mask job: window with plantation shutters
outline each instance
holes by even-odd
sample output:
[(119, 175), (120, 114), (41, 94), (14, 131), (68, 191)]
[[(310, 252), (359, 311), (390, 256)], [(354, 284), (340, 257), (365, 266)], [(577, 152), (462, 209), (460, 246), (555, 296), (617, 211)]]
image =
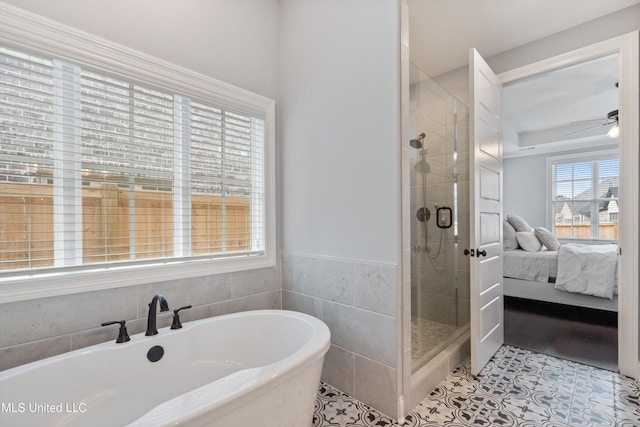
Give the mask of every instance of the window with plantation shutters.
[(619, 184), (619, 159), (616, 153), (599, 154), (595, 153), (576, 156), (564, 156), (550, 159), (552, 194), (551, 201), (552, 221), (556, 237), (567, 239), (618, 240)]
[(138, 264), (148, 262), (248, 257), (265, 254), (265, 116), (251, 108), (244, 109), (174, 90), (164, 85), (155, 86), (68, 60), (5, 46), (0, 48), (0, 272), (33, 271), (71, 267)]

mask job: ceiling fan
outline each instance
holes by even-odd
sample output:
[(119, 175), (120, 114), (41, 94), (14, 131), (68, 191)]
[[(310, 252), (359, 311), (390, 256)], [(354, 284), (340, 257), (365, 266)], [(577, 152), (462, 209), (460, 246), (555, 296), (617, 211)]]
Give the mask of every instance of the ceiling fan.
[(577, 123), (600, 122), (596, 124), (567, 134), (567, 136), (573, 135), (593, 129), (602, 126), (609, 126), (613, 125), (608, 131), (607, 135), (612, 138), (617, 138), (619, 134), (618, 117), (618, 109), (608, 112), (606, 118), (586, 120), (582, 121), (576, 121), (571, 123)]

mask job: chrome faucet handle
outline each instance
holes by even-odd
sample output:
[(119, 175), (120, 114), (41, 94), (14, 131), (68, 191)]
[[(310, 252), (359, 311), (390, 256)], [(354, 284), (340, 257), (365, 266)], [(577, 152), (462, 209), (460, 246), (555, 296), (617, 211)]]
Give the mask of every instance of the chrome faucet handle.
[(125, 327), (126, 322), (125, 320), (122, 320), (118, 321), (111, 321), (102, 323), (101, 326), (107, 326), (115, 324), (120, 324), (119, 334), (116, 340), (116, 343), (122, 343), (130, 341), (130, 338), (128, 334), (126, 326)]
[(170, 328), (171, 329), (178, 329), (182, 328), (182, 325), (180, 321), (179, 314), (180, 310), (188, 309), (192, 308), (192, 304), (187, 306), (183, 306), (178, 309), (173, 310), (174, 312), (173, 322)]

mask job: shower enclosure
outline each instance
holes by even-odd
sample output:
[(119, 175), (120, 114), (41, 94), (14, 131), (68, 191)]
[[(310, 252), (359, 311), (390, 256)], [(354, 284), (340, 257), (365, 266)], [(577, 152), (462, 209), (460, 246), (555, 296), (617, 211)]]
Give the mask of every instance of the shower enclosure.
[(469, 258), (463, 255), (464, 248), (469, 247), (469, 205), (468, 108), (414, 65), (410, 64), (410, 118), (412, 139), (406, 142), (409, 152), (410, 165), (411, 259), (411, 360), (412, 372), (416, 372), (442, 350), (468, 330), (470, 313), (469, 300)]

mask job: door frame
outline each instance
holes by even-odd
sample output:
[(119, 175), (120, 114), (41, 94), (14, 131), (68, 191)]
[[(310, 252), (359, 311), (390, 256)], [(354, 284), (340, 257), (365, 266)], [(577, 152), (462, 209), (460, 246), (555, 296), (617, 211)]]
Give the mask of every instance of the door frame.
[(638, 283), (639, 275), (638, 263), (640, 254), (638, 237), (640, 229), (639, 218), (640, 148), (640, 138), (639, 121), (640, 114), (639, 75), (640, 51), (640, 31), (635, 31), (611, 39), (561, 54), (498, 74), (498, 78), (505, 84), (607, 55), (619, 54), (619, 109), (620, 131), (619, 140), (620, 172), (620, 193), (624, 198), (620, 207), (619, 257), (618, 350), (618, 361), (620, 373), (638, 379), (640, 374), (638, 306), (639, 300)]

